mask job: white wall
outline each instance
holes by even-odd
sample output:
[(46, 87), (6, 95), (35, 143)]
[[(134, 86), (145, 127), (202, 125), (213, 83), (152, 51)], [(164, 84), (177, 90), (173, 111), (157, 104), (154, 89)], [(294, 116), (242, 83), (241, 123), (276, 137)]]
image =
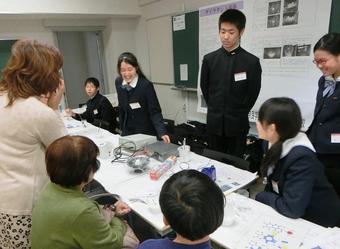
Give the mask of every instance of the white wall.
[[(142, 1), (140, 0), (141, 5), (143, 1), (141, 8), (141, 17), (139, 20), (136, 32), (137, 39), (136, 42), (136, 52), (139, 58), (143, 58), (143, 61), (140, 61), (145, 72), (150, 78), (150, 60), (149, 56), (154, 51), (150, 51), (149, 42), (145, 43), (150, 35), (146, 32), (152, 32), (152, 36), (163, 33), (165, 30), (144, 30), (148, 26), (148, 22), (152, 22), (156, 19), (187, 12), (194, 11), (203, 6), (223, 2), (222, 0), (176, 0)], [(184, 122), (187, 120), (197, 120), (202, 122), (206, 122), (206, 115), (196, 112), (197, 97), (195, 92), (182, 92), (172, 89), (174, 82), (166, 82), (170, 85), (158, 84), (155, 81), (157, 94), (162, 108), (164, 117), (170, 119), (175, 119), (176, 123)], [(159, 46), (172, 51), (172, 41), (159, 39)], [(173, 60), (172, 53), (168, 53), (164, 52), (163, 56), (163, 60), (155, 63), (162, 63), (165, 61)], [(166, 32), (172, 34), (171, 24)], [(171, 65), (165, 70), (173, 71), (173, 65)], [(215, 33), (219, 33), (217, 29)]]
[(111, 93), (116, 92), (114, 84), (114, 81), (118, 74), (116, 68), (118, 56), (123, 52), (128, 51), (135, 53), (136, 49), (135, 50), (136, 44), (135, 42), (136, 38), (136, 28), (137, 22), (135, 18), (114, 18), (109, 20), (106, 27), (103, 31), (103, 39), (105, 55), (105, 65), (108, 78), (109, 86), (109, 92)]
[(13, 14), (26, 14), (24, 15), (32, 14), (36, 15), (65, 14), (82, 14), (91, 14), (104, 15), (102, 14), (111, 15), (125, 15), (138, 16), (140, 13), (137, 0), (67, 0), (32, 0), (28, 1), (16, 0), (11, 0), (7, 1), (3, 0), (0, 3), (0, 14), (12, 15)]
[[(14, 0), (10, 1), (0, 1), (0, 21), (7, 24), (0, 26), (0, 39), (13, 39), (25, 37), (44, 41), (55, 44), (52, 30), (64, 27), (63, 30), (84, 30), (84, 26), (101, 27), (103, 33), (104, 67), (109, 85), (108, 92), (115, 92), (114, 80), (117, 75), (116, 68), (117, 58), (121, 52), (128, 51), (135, 53), (145, 74), (151, 79), (150, 66), (150, 49), (148, 39), (150, 30), (147, 30), (147, 24), (150, 20), (196, 10), (202, 6), (221, 2), (221, 0), (104, 0), (97, 1), (89, 0), (60, 0), (56, 1), (48, 0), (37, 0), (25, 1)], [(164, 118), (175, 119), (177, 124), (190, 119), (205, 122), (205, 116), (196, 112), (196, 92), (184, 92), (171, 89), (174, 82), (165, 82), (170, 85), (158, 84), (156, 82), (155, 86), (163, 112)], [(172, 53), (168, 53), (159, 63), (167, 62), (168, 67), (172, 71), (172, 64), (168, 62), (172, 60)], [(173, 43), (171, 39), (159, 39), (159, 47)], [(163, 31), (157, 29), (150, 31), (154, 34)], [(167, 32), (172, 33), (171, 28)]]
[(54, 39), (53, 32), (47, 29), (43, 26), (41, 21), (37, 20), (0, 20), (1, 23), (0, 28), (0, 39), (19, 39), (24, 38), (37, 39), (46, 43), (55, 44)]

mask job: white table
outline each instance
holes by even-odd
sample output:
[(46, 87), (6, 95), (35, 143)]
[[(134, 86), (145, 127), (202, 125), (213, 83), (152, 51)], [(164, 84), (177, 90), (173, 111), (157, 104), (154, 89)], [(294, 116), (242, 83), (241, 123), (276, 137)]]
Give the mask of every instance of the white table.
[[(277, 243), (281, 243), (282, 248), (298, 248), (302, 242), (307, 241), (325, 231), (325, 228), (301, 219), (292, 219), (282, 216), (270, 207), (249, 198), (244, 197), (234, 193), (230, 193), (232, 190), (225, 192), (226, 196), (225, 221), (223, 225), (214, 232), (211, 236), (212, 240), (224, 247), (236, 249), (251, 248), (250, 245), (262, 246), (262, 248), (273, 248), (275, 247), (265, 247), (273, 244), (274, 239)], [(253, 176), (249, 173), (231, 166), (191, 153), (191, 159), (189, 164), (177, 163), (157, 181), (152, 181), (147, 173), (136, 173), (124, 163), (111, 162), (113, 158), (101, 159), (101, 167), (94, 177), (110, 192), (120, 195), (131, 207), (136, 212), (146, 221), (150, 224), (162, 235), (168, 229), (163, 223), (163, 217), (158, 202), (159, 192), (164, 182), (174, 173), (187, 168), (199, 169), (205, 166), (213, 164), (216, 168), (217, 178), (227, 182), (229, 177), (239, 180), (241, 185), (246, 185)], [(118, 147), (118, 140), (119, 136), (112, 134), (105, 130), (96, 127), (90, 124), (83, 124), (79, 121), (68, 118), (63, 118), (64, 122), (70, 134), (77, 135), (83, 135), (92, 139), (97, 145), (103, 142), (110, 142), (114, 147)], [(150, 164), (150, 168), (160, 163), (152, 159)], [(224, 184), (219, 181), (219, 185)], [(242, 179), (249, 177), (247, 180)]]

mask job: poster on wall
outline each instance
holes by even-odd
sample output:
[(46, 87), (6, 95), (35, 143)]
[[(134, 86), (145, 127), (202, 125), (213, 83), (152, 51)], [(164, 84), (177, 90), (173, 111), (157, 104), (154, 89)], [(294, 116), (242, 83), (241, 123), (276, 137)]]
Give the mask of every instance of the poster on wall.
[[(218, 29), (218, 19), (221, 13), (227, 9), (234, 8), (241, 10), (247, 16), (247, 21), (245, 31), (241, 39), (241, 46), (245, 49), (259, 58), (262, 68), (262, 85), (259, 97), (249, 115), (249, 121), (256, 121), (260, 105), (268, 98), (286, 96), (294, 99), (300, 106), (303, 117), (303, 129), (307, 129), (312, 120), (317, 89), (317, 83), (321, 73), (313, 63), (313, 45), (327, 32), (330, 18), (331, 0), (244, 0), (240, 1), (231, 1), (199, 8), (199, 63), (200, 67), (204, 55), (221, 47)], [(197, 111), (207, 113), (207, 108), (199, 88)]]

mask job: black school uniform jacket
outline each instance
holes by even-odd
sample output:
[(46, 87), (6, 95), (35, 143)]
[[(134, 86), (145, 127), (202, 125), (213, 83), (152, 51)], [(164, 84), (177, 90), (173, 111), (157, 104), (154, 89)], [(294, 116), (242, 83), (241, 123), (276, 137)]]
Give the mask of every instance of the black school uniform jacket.
[(323, 76), (319, 79), (318, 86), (319, 86), (316, 98), (316, 103), (314, 113), (314, 117), (312, 122), (306, 133), (315, 147), (317, 153), (324, 154), (340, 154), (340, 143), (331, 143), (331, 133), (340, 133), (340, 84), (337, 82), (334, 93), (328, 97), (323, 97), (323, 93), (325, 81), (325, 77)]
[[(281, 155), (281, 159), (277, 162), (273, 171), (268, 177), (268, 182), (264, 191), (260, 193), (256, 196), (256, 200), (269, 205), (280, 213), (291, 218), (302, 218), (326, 227), (332, 227), (340, 223), (340, 201), (335, 191), (332, 186), (328, 181), (325, 175), (323, 166), (318, 160), (315, 154), (311, 149), (312, 147), (305, 134), (299, 133), (300, 134), (287, 143), (291, 144), (285, 155)], [(277, 182), (277, 190), (274, 186), (272, 181)], [(301, 144), (301, 137), (304, 141)], [(285, 147), (285, 141), (283, 148)]]
[[(119, 112), (120, 126), (123, 136), (141, 133), (160, 137), (166, 134), (165, 126), (163, 122), (163, 118), (158, 100), (153, 84), (143, 77), (139, 77), (135, 88), (133, 88), (129, 91), (122, 86), (123, 80), (120, 76), (115, 80), (115, 84), (118, 96), (119, 106)], [(134, 103), (138, 103), (140, 107), (132, 109)]]
[(115, 125), (115, 116), (113, 107), (109, 100), (98, 92), (93, 98), (87, 101), (86, 106), (86, 110), (84, 113), (75, 115), (75, 119), (80, 120), (87, 120), (87, 122), (92, 123), (95, 125), (99, 126), (112, 132), (113, 128)]
[[(262, 69), (258, 58), (240, 47), (237, 48), (231, 52), (226, 51), (222, 46), (221, 48), (204, 56), (202, 64), (200, 84), (202, 92), (208, 107), (207, 120), (207, 129), (209, 133), (221, 136), (235, 136), (239, 134), (243, 134), (248, 132), (249, 128), (248, 114), (255, 103), (259, 94), (261, 86), (261, 77)], [(235, 75), (246, 75), (246, 79), (243, 77), (235, 82)]]

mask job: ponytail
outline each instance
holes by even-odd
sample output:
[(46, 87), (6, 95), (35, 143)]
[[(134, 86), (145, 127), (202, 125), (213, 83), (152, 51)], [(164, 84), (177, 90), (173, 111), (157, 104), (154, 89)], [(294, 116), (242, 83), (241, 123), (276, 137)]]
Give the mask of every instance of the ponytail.
[(261, 168), (261, 172), (262, 176), (267, 176), (268, 168), (271, 166), (275, 167), (275, 165), (278, 161), (280, 158), (282, 150), (283, 143), (284, 141), (279, 140), (279, 141), (272, 145), (264, 157), (262, 161)]

